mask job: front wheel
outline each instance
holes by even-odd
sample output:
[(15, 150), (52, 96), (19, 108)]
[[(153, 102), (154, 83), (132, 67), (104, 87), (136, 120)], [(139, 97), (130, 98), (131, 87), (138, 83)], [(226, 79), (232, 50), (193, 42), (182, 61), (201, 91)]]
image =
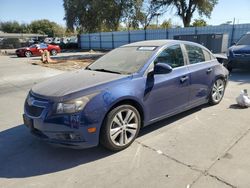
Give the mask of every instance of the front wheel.
[(50, 52), (52, 56), (53, 56), (57, 55), (57, 51), (53, 49), (54, 50), (50, 50), (52, 51)]
[(24, 55), (26, 56), (24, 57), (31, 57), (32, 55), (33, 54), (29, 51), (26, 51)]
[(100, 143), (106, 148), (113, 151), (119, 151), (126, 148), (131, 144), (132, 144), (135, 139), (137, 136), (140, 129), (141, 123), (141, 118), (139, 113), (137, 109), (134, 107), (130, 105), (122, 105), (115, 108), (111, 111), (108, 114), (104, 121), (104, 123), (100, 133)]
[(213, 105), (220, 103), (220, 102), (222, 99), (224, 95), (225, 87), (225, 81), (222, 79), (220, 78), (216, 80), (215, 81), (212, 87), (212, 91), (211, 91), (209, 99), (209, 103)]

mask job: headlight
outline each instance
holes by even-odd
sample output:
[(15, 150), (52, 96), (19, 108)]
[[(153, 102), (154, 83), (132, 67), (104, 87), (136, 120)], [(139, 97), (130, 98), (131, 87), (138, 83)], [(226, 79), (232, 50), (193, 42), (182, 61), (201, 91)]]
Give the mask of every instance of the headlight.
[(56, 110), (56, 114), (74, 113), (81, 111), (92, 98), (98, 94), (99, 93), (96, 93), (89, 95), (73, 100), (60, 103), (57, 103)]

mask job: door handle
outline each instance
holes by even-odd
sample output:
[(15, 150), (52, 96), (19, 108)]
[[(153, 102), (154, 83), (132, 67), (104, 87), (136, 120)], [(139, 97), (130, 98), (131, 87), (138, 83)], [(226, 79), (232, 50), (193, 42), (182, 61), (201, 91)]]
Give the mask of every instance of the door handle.
[(189, 79), (189, 77), (188, 76), (184, 76), (180, 78), (180, 82), (183, 83)]
[(211, 73), (213, 69), (212, 68), (208, 68), (206, 72), (207, 72), (207, 74)]

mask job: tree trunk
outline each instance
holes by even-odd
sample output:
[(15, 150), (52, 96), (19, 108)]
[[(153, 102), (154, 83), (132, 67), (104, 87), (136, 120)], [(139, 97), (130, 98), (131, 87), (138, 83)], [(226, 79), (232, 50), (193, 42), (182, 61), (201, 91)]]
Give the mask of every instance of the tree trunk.
[(184, 27), (190, 27), (191, 19), (192, 16), (188, 15), (182, 18)]

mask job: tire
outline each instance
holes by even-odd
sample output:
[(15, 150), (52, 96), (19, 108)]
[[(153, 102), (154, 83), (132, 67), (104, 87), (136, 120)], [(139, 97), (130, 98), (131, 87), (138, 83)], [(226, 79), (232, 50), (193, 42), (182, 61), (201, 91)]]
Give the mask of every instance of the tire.
[(233, 68), (229, 66), (227, 66), (228, 71), (231, 72), (232, 72)]
[(139, 132), (141, 125), (141, 118), (139, 113), (137, 109), (134, 107), (130, 105), (120, 105), (109, 112), (106, 117), (102, 126), (100, 134), (100, 141), (101, 145), (102, 145), (109, 150), (114, 151), (119, 151), (124, 149), (131, 145), (137, 136)]
[(229, 72), (232, 72), (233, 69), (230, 64), (231, 64), (230, 60), (227, 64), (226, 68), (227, 68)]
[(57, 55), (57, 51), (54, 49), (50, 51), (50, 52), (52, 56), (56, 56)]
[(24, 53), (25, 57), (31, 57), (32, 55), (33, 54), (29, 51), (27, 51)]
[(223, 98), (225, 90), (225, 81), (221, 78), (218, 79), (217, 78), (213, 84), (209, 98), (209, 102), (211, 105), (215, 105), (220, 103)]

